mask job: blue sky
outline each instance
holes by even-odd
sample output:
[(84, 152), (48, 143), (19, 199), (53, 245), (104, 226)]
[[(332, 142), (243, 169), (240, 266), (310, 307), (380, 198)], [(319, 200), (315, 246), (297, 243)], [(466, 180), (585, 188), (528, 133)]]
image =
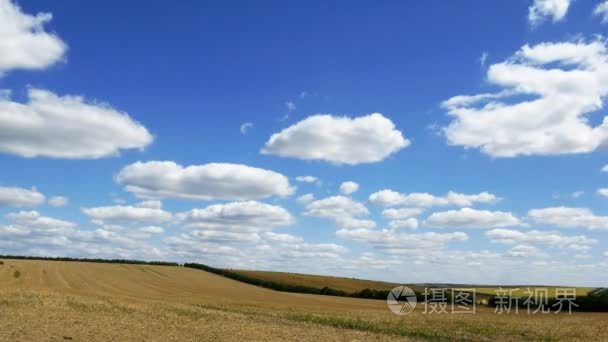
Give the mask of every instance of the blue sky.
[(601, 1), (565, 0), (378, 2), (189, 1), (174, 6), (158, 1), (120, 3), (93, 1), (78, 3), (0, 0), (0, 254), (28, 254), (196, 261), (220, 266), (330, 274), (408, 282), (607, 285), (608, 249), (608, 172), (601, 172), (607, 161), (608, 123), (604, 126), (603, 101), (608, 93), (608, 42), (605, 36), (608, 6)]

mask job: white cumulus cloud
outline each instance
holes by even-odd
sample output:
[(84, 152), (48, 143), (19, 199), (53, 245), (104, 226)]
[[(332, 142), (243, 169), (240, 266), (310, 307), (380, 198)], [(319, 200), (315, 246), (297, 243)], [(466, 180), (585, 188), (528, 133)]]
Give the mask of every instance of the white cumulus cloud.
[(410, 253), (436, 251), (444, 249), (449, 242), (460, 242), (468, 240), (468, 235), (462, 232), (446, 233), (437, 233), (431, 232), (416, 234), (401, 234), (394, 230), (351, 229), (341, 229), (336, 232), (336, 236), (340, 238), (370, 244), (375, 248), (383, 251), (389, 254), (406, 254)]
[(517, 245), (513, 247), (504, 254), (509, 257), (526, 258), (533, 257), (545, 257), (548, 255), (536, 247), (530, 245), (520, 244), (522, 245)]
[(16, 69), (22, 69), (37, 70), (46, 68), (63, 59), (67, 48), (66, 44), (56, 35), (45, 31), (44, 25), (52, 20), (52, 14), (48, 13), (39, 13), (35, 15), (26, 14), (21, 11), (20, 7), (10, 0), (0, 0), (0, 76), (5, 72)]
[(483, 192), (476, 194), (464, 194), (451, 191), (445, 196), (437, 196), (427, 193), (411, 193), (407, 194), (401, 193), (389, 189), (385, 189), (374, 193), (369, 196), (369, 201), (374, 204), (385, 206), (396, 206), (403, 205), (416, 207), (448, 206), (450, 205), (463, 207), (472, 205), (476, 203), (495, 203), (501, 200), (500, 198), (488, 192)]
[(608, 136), (608, 121), (605, 116), (595, 127), (588, 118), (591, 114), (603, 108), (603, 98), (608, 95), (608, 50), (605, 42), (598, 39), (593, 41), (544, 42), (533, 46), (525, 45), (511, 58), (503, 62), (491, 65), (488, 71), (488, 82), (503, 89), (495, 93), (456, 96), (444, 102), (443, 106), (453, 119), (443, 130), (449, 144), (479, 149), (492, 157), (514, 157), (522, 155), (554, 155), (592, 152), (604, 144)]
[(215, 229), (233, 229), (238, 230), (242, 229), (255, 231), (264, 230), (269, 230), (274, 227), (291, 225), (295, 221), (290, 213), (282, 207), (254, 201), (247, 201), (245, 202), (234, 202), (223, 204), (217, 204), (211, 205), (203, 209), (193, 209), (189, 211), (177, 214), (179, 221), (189, 227)]
[(286, 243), (301, 243), (305, 241), (300, 237), (289, 234), (279, 233), (269, 232), (265, 232), (263, 235), (264, 240), (271, 242)]
[(593, 230), (608, 230), (608, 216), (599, 216), (594, 214), (590, 209), (586, 208), (568, 207), (561, 206), (559, 207), (551, 207), (539, 209), (533, 209), (528, 212), (528, 216), (538, 224), (546, 224), (564, 228), (585, 228)]
[(336, 223), (340, 228), (345, 229), (372, 229), (376, 227), (376, 223), (374, 221), (365, 219), (359, 219), (351, 217), (337, 217), (335, 219)]
[(83, 213), (93, 219), (104, 221), (138, 222), (153, 223), (161, 223), (169, 221), (172, 219), (172, 214), (161, 209), (153, 208), (129, 206), (116, 205), (114, 206), (96, 207), (86, 208), (82, 208)]
[(59, 231), (68, 230), (74, 228), (75, 224), (71, 222), (48, 217), (42, 216), (38, 211), (19, 211), (21, 212), (10, 213), (6, 215), (7, 218), (15, 223), (15, 225), (32, 229), (48, 231)]
[(462, 208), (458, 210), (452, 210), (441, 212), (436, 212), (430, 215), (424, 222), (428, 227), (447, 228), (478, 228), (483, 229), (519, 226), (523, 223), (511, 213), (507, 212), (497, 211), (478, 210), (470, 208)]
[(17, 187), (0, 187), (0, 207), (4, 206), (17, 207), (32, 207), (37, 206), (45, 202), (45, 196), (41, 193), (34, 189), (30, 190)]
[(389, 222), (389, 228), (394, 230), (401, 229), (411, 229), (413, 230), (418, 228), (419, 224), (417, 219), (415, 218), (410, 218), (412, 217), (405, 219), (393, 220)]
[(44, 157), (74, 159), (93, 159), (118, 155), (122, 149), (142, 149), (152, 142), (153, 138), (146, 128), (123, 113), (103, 104), (86, 102), (81, 96), (59, 96), (47, 90), (28, 88), (29, 103), (15, 102), (6, 97), (0, 99), (0, 152), (29, 158), (36, 157)]
[(532, 5), (529, 7), (528, 18), (529, 22), (534, 26), (538, 25), (543, 21), (549, 18), (554, 22), (560, 21), (564, 19), (568, 11), (570, 4), (571, 0), (534, 0)]
[(386, 209), (382, 211), (382, 215), (386, 218), (392, 220), (396, 220), (405, 219), (418, 216), (425, 210), (421, 208), (409, 208), (394, 208)]
[(260, 240), (260, 233), (270, 231), (276, 227), (292, 225), (295, 221), (289, 212), (282, 207), (254, 201), (234, 202), (223, 204), (214, 204), (202, 209), (193, 209), (189, 211), (177, 214), (180, 223), (191, 230), (185, 236), (201, 241), (216, 242), (255, 242)]
[(350, 198), (343, 196), (334, 196), (310, 202), (306, 207), (305, 215), (313, 216), (317, 217), (335, 219), (344, 219), (358, 216), (367, 215), (369, 214), (369, 210), (362, 204)]
[(297, 201), (302, 204), (306, 204), (311, 202), (315, 200), (315, 196), (311, 193), (307, 193), (307, 194), (302, 195), (297, 198)]
[(601, 17), (602, 23), (608, 23), (608, 1), (604, 1), (600, 3), (594, 8), (593, 14)]
[(309, 160), (319, 160), (337, 164), (345, 164), (350, 165), (379, 162), (403, 148), (407, 147), (410, 143), (395, 126), (391, 120), (378, 113), (354, 118), (333, 116), (325, 114), (313, 115), (271, 136), (260, 153)]
[(340, 192), (345, 195), (349, 195), (359, 190), (359, 184), (355, 182), (349, 181), (345, 182), (343, 182), (340, 186)]
[(118, 183), (124, 185), (126, 190), (141, 198), (151, 199), (172, 198), (195, 200), (212, 200), (216, 199), (233, 200), (246, 200), (276, 196), (285, 197), (291, 195), (295, 190), (290, 186), (288, 178), (281, 174), (273, 171), (248, 166), (240, 164), (214, 163), (184, 167), (171, 161), (151, 161), (149, 162), (137, 162), (124, 167), (115, 178)]
[(539, 244), (579, 251), (585, 251), (591, 249), (592, 246), (598, 242), (596, 239), (592, 239), (582, 235), (572, 236), (565, 236), (558, 232), (531, 230), (533, 231), (524, 231), (504, 229), (494, 229), (484, 233), (492, 242), (506, 244)]

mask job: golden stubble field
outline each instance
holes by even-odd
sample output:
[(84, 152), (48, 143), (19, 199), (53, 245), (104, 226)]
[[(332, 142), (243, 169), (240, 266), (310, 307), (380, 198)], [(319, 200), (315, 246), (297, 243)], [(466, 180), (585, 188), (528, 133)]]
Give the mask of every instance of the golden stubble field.
[(491, 309), (479, 308), (476, 315), (425, 315), (419, 310), (407, 316), (395, 316), (388, 310), (384, 301), (284, 293), (277, 292), (244, 284), (198, 270), (177, 267), (44, 261), (7, 260), (0, 268), (0, 315), (3, 326), (0, 330), (0, 341), (206, 341), (218, 340), (237, 341), (247, 340), (264, 341), (272, 340), (327, 341), (394, 341), (445, 340), (500, 341), (556, 340), (603, 341), (608, 339), (608, 313), (585, 313), (550, 315), (495, 315)]

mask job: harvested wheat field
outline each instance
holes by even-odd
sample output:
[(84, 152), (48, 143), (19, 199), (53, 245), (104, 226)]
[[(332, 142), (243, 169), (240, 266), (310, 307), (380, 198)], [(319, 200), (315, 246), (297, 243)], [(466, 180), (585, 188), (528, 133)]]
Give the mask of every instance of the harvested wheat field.
[(3, 319), (3, 327), (0, 331), (0, 341), (106, 341), (110, 340), (183, 341), (231, 340), (370, 341), (469, 340), (483, 341), (544, 340), (599, 340), (608, 335), (608, 314), (583, 313), (552, 315), (495, 315), (492, 310), (479, 308), (476, 315), (425, 315), (419, 310), (407, 316), (396, 316), (388, 310), (384, 301), (285, 293), (277, 292), (241, 283), (202, 271), (180, 267), (45, 261), (8, 260), (0, 268), (0, 314)]

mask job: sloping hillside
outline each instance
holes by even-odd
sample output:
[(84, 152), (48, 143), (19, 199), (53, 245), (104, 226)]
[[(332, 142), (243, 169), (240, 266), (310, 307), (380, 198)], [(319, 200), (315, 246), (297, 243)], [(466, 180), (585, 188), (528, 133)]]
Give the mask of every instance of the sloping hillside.
[(325, 276), (294, 273), (266, 271), (244, 270), (230, 270), (234, 272), (262, 280), (293, 285), (298, 285), (316, 288), (322, 288), (326, 287), (351, 293), (361, 291), (366, 289), (381, 290), (389, 290), (401, 284), (378, 281), (339, 277)]
[(240, 305), (257, 305), (261, 303), (274, 306), (322, 309), (329, 310), (342, 309), (385, 310), (385, 305), (374, 301), (278, 292), (242, 283), (206, 272), (189, 268), (168, 266), (92, 263), (75, 262), (7, 260), (4, 266), (0, 266), (0, 289), (9, 290), (56, 292), (73, 295), (94, 295), (136, 301), (162, 301), (192, 304), (202, 303), (209, 304), (223, 304), (234, 303)]
[(207, 341), (211, 340), (234, 341), (283, 341), (287, 340), (310, 341), (388, 341), (449, 340), (512, 340), (515, 335), (520, 340), (593, 340), (600, 336), (608, 336), (607, 313), (575, 313), (571, 315), (496, 315), (490, 308), (478, 308), (476, 315), (424, 315), (421, 307), (407, 316), (398, 316), (391, 313), (384, 301), (278, 292), (242, 283), (200, 270), (173, 266), (163, 266), (46, 261), (6, 260), (0, 267), (0, 315), (3, 325), (0, 331), (0, 341)]
[(325, 322), (314, 323), (316, 315), (342, 316), (341, 312), (386, 312), (386, 307), (376, 301), (277, 292), (245, 284), (202, 271), (183, 267), (50, 261), (5, 260), (0, 267), (0, 314), (3, 324), (0, 334), (0, 341), (99, 341), (118, 340), (141, 341), (182, 341), (221, 340), (225, 341), (310, 340), (350, 341), (355, 340), (403, 340), (404, 337), (383, 334), (365, 329), (344, 329)]

